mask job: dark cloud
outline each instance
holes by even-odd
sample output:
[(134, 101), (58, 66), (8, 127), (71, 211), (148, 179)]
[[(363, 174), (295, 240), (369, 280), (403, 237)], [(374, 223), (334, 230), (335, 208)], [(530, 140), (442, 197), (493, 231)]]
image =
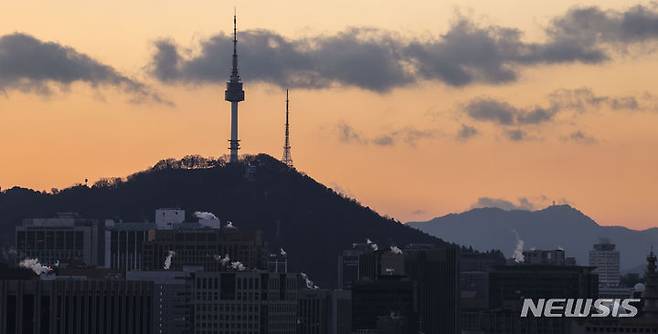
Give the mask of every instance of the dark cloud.
[(519, 129), (508, 129), (510, 130), (505, 130), (504, 134), (509, 140), (518, 142), (527, 139), (528, 137), (527, 133), (523, 130)]
[(348, 124), (344, 122), (339, 122), (336, 127), (338, 132), (339, 140), (344, 143), (354, 143), (363, 144), (368, 142), (352, 127)]
[(337, 126), (339, 140), (344, 143), (369, 144), (380, 146), (393, 146), (402, 143), (414, 147), (419, 141), (435, 137), (438, 133), (433, 130), (422, 130), (410, 127), (404, 128), (379, 135), (372, 138), (367, 138), (360, 133), (347, 123), (341, 122)]
[(491, 98), (479, 98), (472, 100), (465, 106), (464, 110), (468, 116), (475, 120), (482, 121), (491, 122), (503, 125), (511, 125), (515, 123), (517, 114), (519, 113), (519, 110), (510, 104), (505, 102), (496, 100)]
[[(354, 28), (331, 36), (320, 36), (312, 38), (288, 39), (274, 32), (266, 30), (252, 30), (239, 33), (239, 54), (241, 74), (246, 80), (269, 83), (285, 87), (322, 88), (338, 85), (354, 86), (376, 91), (384, 91), (413, 82), (413, 78), (403, 66), (402, 46), (390, 33), (364, 28)], [(225, 81), (229, 73), (231, 65), (232, 44), (231, 35), (219, 34), (201, 43), (199, 54), (187, 57), (181, 54), (179, 47), (169, 40), (160, 40), (155, 44), (156, 50), (150, 66), (151, 73), (157, 78), (165, 82), (220, 83)]]
[[(480, 197), (475, 203), (471, 205), (471, 208), (481, 208), (490, 207), (499, 208), (505, 210), (524, 210), (528, 211), (541, 209), (551, 204), (549, 198), (543, 194), (538, 196), (523, 196), (518, 198), (516, 202), (504, 199), (489, 197)], [(561, 199), (558, 203), (568, 203), (565, 199)]]
[(570, 109), (578, 111), (585, 111), (589, 109), (595, 109), (606, 106), (614, 110), (624, 110), (633, 111), (641, 109), (641, 100), (651, 100), (652, 96), (643, 96), (639, 97), (631, 96), (602, 96), (594, 94), (589, 88), (579, 88), (577, 89), (563, 89), (552, 92), (549, 96), (549, 101), (555, 108), (564, 109)]
[(457, 135), (457, 139), (464, 141), (468, 140), (478, 135), (479, 131), (474, 127), (464, 124), (462, 124), (462, 128), (458, 131)]
[[(429, 39), (407, 39), (389, 31), (371, 28), (351, 28), (333, 35), (322, 35), (291, 39), (269, 30), (250, 30), (239, 33), (239, 49), (242, 74), (247, 81), (267, 83), (285, 87), (296, 87), (313, 89), (337, 86), (352, 86), (379, 92), (384, 92), (425, 80), (442, 82), (451, 86), (463, 86), (476, 83), (499, 84), (515, 81), (521, 68), (535, 65), (577, 63), (596, 64), (611, 59), (610, 43), (627, 45), (658, 39), (656, 18), (658, 14), (655, 7), (635, 6), (624, 12), (604, 11), (596, 7), (576, 8), (553, 20), (546, 28), (545, 42), (527, 42), (523, 40), (523, 32), (517, 29), (493, 25), (482, 26), (465, 17), (458, 17), (445, 34)], [(161, 40), (155, 43), (155, 52), (150, 65), (151, 73), (160, 80), (172, 83), (223, 83), (229, 74), (232, 49), (231, 36), (221, 33), (201, 42), (194, 53), (187, 52), (170, 40)]]
[(658, 38), (658, 8), (655, 3), (649, 6), (641, 5), (636, 5), (624, 11), (604, 10), (594, 6), (575, 8), (568, 11), (564, 16), (554, 19), (548, 30), (549, 35), (552, 39), (570, 41), (594, 48), (600, 43), (610, 43), (625, 44), (649, 41)]
[(506, 126), (513, 125), (537, 124), (551, 121), (557, 111), (556, 109), (536, 107), (527, 110), (515, 107), (509, 103), (486, 97), (473, 99), (464, 106), (464, 112), (471, 118), (478, 121), (484, 121)]
[(395, 140), (393, 137), (393, 136), (386, 134), (388, 135), (382, 135), (373, 139), (373, 143), (380, 146), (391, 146), (395, 144)]
[[(577, 114), (606, 107), (613, 111), (657, 111), (656, 97), (650, 94), (645, 94), (637, 96), (613, 96), (597, 95), (588, 88), (578, 88), (576, 89), (560, 89), (549, 94), (543, 106), (525, 107), (517, 107), (507, 102), (488, 97), (481, 97), (472, 99), (461, 107), (461, 112), (475, 121), (492, 123), (501, 128), (505, 137), (513, 141), (521, 141), (539, 138), (528, 134), (538, 130), (540, 126), (554, 122), (557, 115), (569, 111), (573, 113), (567, 113), (565, 117), (573, 117)], [(596, 139), (586, 135), (580, 131), (576, 131), (568, 136), (562, 137), (563, 140), (584, 143), (596, 143)]]
[(29, 35), (21, 33), (8, 34), (0, 37), (0, 91), (17, 90), (44, 95), (52, 94), (52, 85), (65, 89), (75, 82), (83, 82), (93, 87), (106, 86), (117, 87), (132, 94), (131, 102), (138, 102), (149, 101), (169, 104), (145, 85), (118, 72), (117, 70), (71, 48), (54, 42), (44, 42)]
[(535, 205), (531, 203), (529, 199), (525, 197), (521, 197), (517, 203), (507, 200), (498, 198), (484, 197), (479, 197), (477, 202), (472, 205), (471, 208), (485, 208), (489, 207), (498, 208), (505, 210), (531, 210), (535, 209)]
[(574, 142), (584, 144), (596, 144), (598, 141), (595, 137), (591, 136), (580, 130), (578, 130), (571, 133), (567, 136), (563, 137), (563, 140), (566, 141)]

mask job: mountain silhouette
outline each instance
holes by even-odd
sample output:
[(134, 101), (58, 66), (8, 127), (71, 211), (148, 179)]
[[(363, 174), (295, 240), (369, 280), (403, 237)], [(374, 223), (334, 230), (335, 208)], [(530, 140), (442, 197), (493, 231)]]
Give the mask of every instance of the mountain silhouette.
[(607, 238), (616, 244), (620, 253), (622, 270), (637, 270), (644, 267), (646, 257), (652, 244), (658, 245), (658, 227), (640, 231), (618, 226), (601, 226), (589, 217), (569, 205), (553, 205), (541, 210), (534, 211), (516, 210), (505, 210), (497, 208), (479, 208), (456, 214), (451, 214), (424, 222), (411, 222), (406, 224), (429, 234), (466, 246), (471, 246), (477, 250), (499, 249), (509, 258), (516, 245), (516, 231), (525, 244), (525, 248), (550, 249), (564, 248), (567, 255), (575, 257), (579, 265), (588, 265), (588, 257), (594, 243), (601, 238)]
[(131, 175), (125, 179), (104, 179), (91, 186), (77, 185), (60, 191), (42, 192), (16, 187), (0, 192), (0, 243), (6, 245), (13, 244), (14, 227), (25, 217), (50, 217), (59, 212), (78, 212), (82, 217), (121, 220), (128, 222), (154, 221), (154, 209), (169, 207), (185, 209), (189, 221), (197, 221), (193, 216), (194, 211), (211, 211), (223, 220), (229, 220), (240, 229), (262, 230), (272, 252), (283, 247), (288, 254), (290, 271), (305, 272), (322, 287), (334, 286), (337, 279), (337, 263), (339, 254), (356, 242), (364, 242), (367, 237), (383, 247), (413, 243), (447, 244), (441, 240), (404, 225), (390, 218), (386, 218), (327, 187), (267, 155), (247, 156), (237, 164), (226, 164), (221, 160), (210, 160), (197, 156), (189, 156), (180, 160), (169, 159), (160, 161), (151, 169)]

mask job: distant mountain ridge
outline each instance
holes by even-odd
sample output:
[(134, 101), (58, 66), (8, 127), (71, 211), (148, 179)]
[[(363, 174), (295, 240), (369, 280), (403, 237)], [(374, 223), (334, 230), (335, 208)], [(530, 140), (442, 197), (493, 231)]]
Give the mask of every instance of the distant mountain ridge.
[(553, 205), (541, 210), (534, 211), (516, 210), (505, 210), (497, 208), (479, 208), (456, 214), (450, 214), (423, 222), (410, 222), (406, 225), (443, 239), (480, 250), (500, 249), (508, 258), (512, 253), (516, 244), (515, 230), (525, 244), (525, 248), (551, 249), (564, 248), (568, 256), (575, 256), (579, 265), (588, 265), (589, 250), (599, 238), (608, 238), (614, 242), (620, 252), (622, 269), (636, 269), (645, 264), (645, 258), (652, 244), (658, 245), (658, 228), (654, 228), (638, 231), (618, 226), (600, 226), (591, 218), (569, 205)]
[(322, 287), (333, 286), (337, 278), (337, 260), (343, 249), (352, 248), (352, 243), (363, 242), (368, 238), (379, 244), (380, 248), (395, 245), (403, 246), (409, 243), (426, 243), (446, 245), (443, 241), (380, 215), (369, 208), (361, 205), (355, 200), (347, 198), (267, 155), (247, 156), (237, 164), (226, 164), (220, 160), (211, 160), (196, 156), (189, 156), (180, 160), (170, 159), (160, 161), (151, 169), (134, 174), (125, 179), (104, 179), (91, 186), (79, 185), (51, 193), (40, 192), (16, 187), (0, 192), (0, 245), (13, 243), (15, 226), (25, 217), (50, 217), (59, 212), (78, 212), (82, 217), (121, 220), (128, 222), (153, 221), (155, 208), (171, 207), (186, 209), (189, 221), (194, 220), (193, 211), (210, 211), (222, 219), (229, 219), (239, 228), (263, 231), (265, 239), (274, 251), (284, 247), (289, 257), (289, 270), (304, 271)]

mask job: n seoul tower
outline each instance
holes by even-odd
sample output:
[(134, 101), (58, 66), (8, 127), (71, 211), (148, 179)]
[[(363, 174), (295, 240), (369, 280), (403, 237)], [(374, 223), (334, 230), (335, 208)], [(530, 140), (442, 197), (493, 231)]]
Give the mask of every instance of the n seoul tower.
[(225, 100), (231, 102), (231, 137), (229, 141), (230, 157), (229, 162), (233, 163), (238, 161), (239, 140), (238, 137), (238, 103), (244, 100), (244, 95), (243, 84), (238, 73), (237, 39), (237, 15), (234, 14), (233, 48), (232, 65), (232, 70), (230, 78), (226, 85)]

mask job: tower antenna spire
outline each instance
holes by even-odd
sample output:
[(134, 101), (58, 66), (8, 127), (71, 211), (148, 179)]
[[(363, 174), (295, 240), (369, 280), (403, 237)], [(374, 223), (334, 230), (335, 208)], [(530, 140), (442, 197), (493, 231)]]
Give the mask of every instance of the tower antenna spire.
[(234, 6), (233, 29), (233, 46), (232, 67), (232, 72), (231, 77), (235, 77), (234, 76), (239, 78), (238, 71), (238, 65), (237, 44), (237, 12)]
[(238, 151), (240, 147), (238, 136), (238, 103), (244, 100), (244, 95), (243, 84), (238, 72), (237, 38), (237, 15), (234, 7), (233, 28), (233, 45), (232, 68), (231, 74), (229, 80), (226, 85), (225, 96), (225, 100), (231, 102), (231, 136), (229, 140), (230, 157), (228, 162), (233, 163), (238, 162)]
[(284, 142), (282, 162), (288, 166), (292, 167), (293, 163), (291, 155), (291, 148), (289, 136), (289, 93), (287, 88), (286, 90), (286, 102), (285, 133), (285, 138)]

